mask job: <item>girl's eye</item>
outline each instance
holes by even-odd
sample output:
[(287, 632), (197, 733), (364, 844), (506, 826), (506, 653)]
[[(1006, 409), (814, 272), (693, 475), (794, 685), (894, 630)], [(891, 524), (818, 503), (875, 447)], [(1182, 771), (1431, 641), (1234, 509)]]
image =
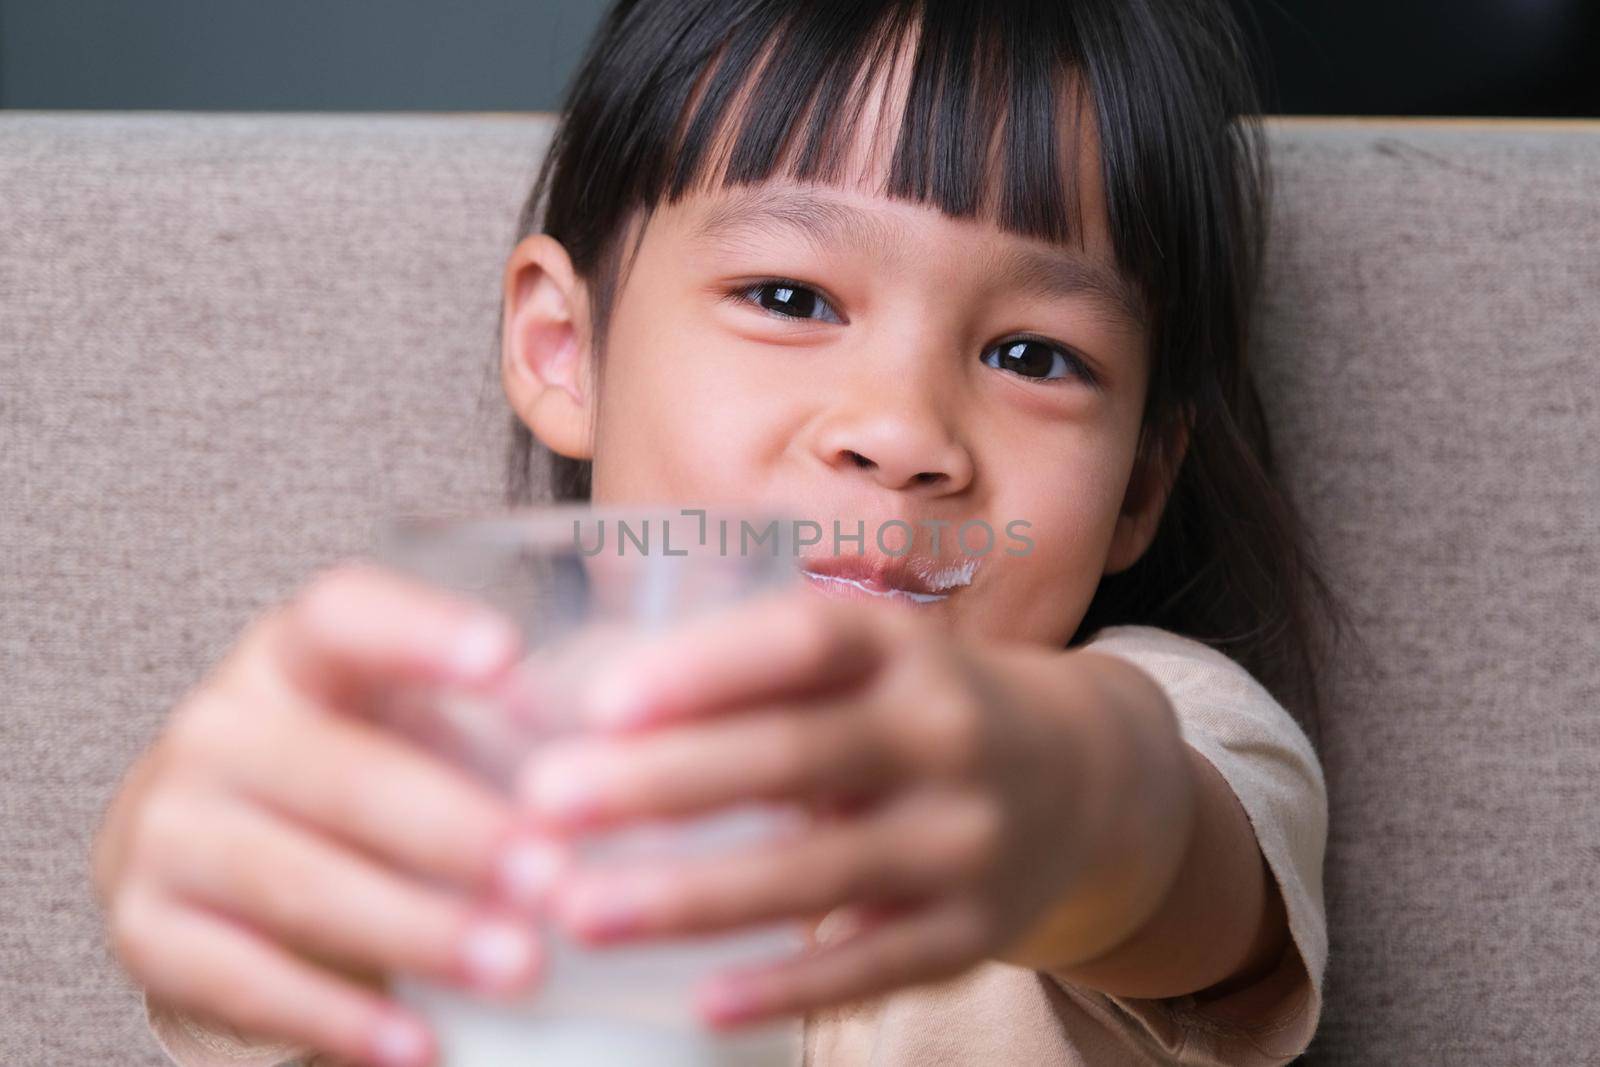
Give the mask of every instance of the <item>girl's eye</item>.
[(1071, 375), (1079, 377), (1089, 384), (1097, 384), (1094, 377), (1082, 360), (1070, 352), (1051, 344), (1037, 340), (1024, 338), (1005, 342), (990, 349), (982, 359), (986, 365), (1039, 380), (1054, 380)]
[(812, 288), (788, 280), (772, 279), (741, 288), (732, 294), (735, 298), (754, 304), (779, 317), (800, 320), (813, 319), (819, 311), (823, 314), (822, 321), (842, 324), (842, 320), (823, 297)]
[[(1069, 376), (1076, 376), (1091, 385), (1098, 385), (1097, 379), (1082, 360), (1069, 351), (1047, 342), (1028, 338), (1020, 338), (996, 346), (983, 356), (984, 364), (1038, 380), (1056, 380)], [(843, 323), (826, 299), (810, 287), (785, 279), (771, 279), (738, 289), (730, 294), (734, 299), (752, 303), (775, 316), (795, 320), (813, 319), (821, 312), (823, 322)]]

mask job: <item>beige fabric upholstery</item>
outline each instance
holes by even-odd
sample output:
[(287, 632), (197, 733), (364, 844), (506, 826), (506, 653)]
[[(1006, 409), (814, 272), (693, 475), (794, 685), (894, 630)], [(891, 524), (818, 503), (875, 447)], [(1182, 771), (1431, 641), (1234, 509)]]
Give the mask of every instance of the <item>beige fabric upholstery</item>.
[[(110, 961), (85, 879), (88, 841), (119, 776), (174, 702), (220, 655), (249, 618), (321, 566), (369, 545), (373, 520), (394, 509), (469, 509), (498, 503), (505, 424), (492, 367), (501, 270), (518, 208), (550, 132), (547, 116), (0, 112), (0, 844), (0, 1063), (160, 1065), (136, 992)], [(1600, 125), (1279, 122), (1272, 129), (1280, 180), (1270, 270), (1261, 306), (1260, 372), (1283, 456), (1371, 652), (1339, 665), (1319, 739), (1332, 805), (1327, 884), (1331, 943), (1324, 1024), (1308, 1062), (1577, 1062), (1600, 1046), (1600, 1017), (1588, 990), (1599, 970), (1600, 776), (1600, 477)]]

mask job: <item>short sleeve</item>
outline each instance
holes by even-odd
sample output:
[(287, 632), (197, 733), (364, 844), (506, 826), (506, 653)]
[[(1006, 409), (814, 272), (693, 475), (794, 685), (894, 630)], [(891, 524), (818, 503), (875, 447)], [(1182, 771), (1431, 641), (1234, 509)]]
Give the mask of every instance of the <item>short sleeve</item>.
[(181, 1067), (317, 1067), (330, 1061), (310, 1050), (287, 1043), (254, 1040), (221, 1023), (203, 1022), (197, 1017), (154, 1000), (146, 993), (143, 998), (148, 1024), (156, 1041), (171, 1062)]
[(1102, 628), (1083, 647), (1125, 658), (1146, 671), (1165, 691), (1175, 708), (1184, 740), (1212, 764), (1231, 787), (1248, 816), (1285, 905), (1291, 940), (1275, 969), (1250, 986), (1201, 1003), (1192, 995), (1169, 998), (1128, 998), (1077, 989), (1119, 1020), (1141, 1029), (1175, 1063), (1223, 1067), (1260, 1067), (1288, 1063), (1307, 1049), (1319, 1024), (1328, 945), (1322, 880), (1329, 815), (1324, 775), (1310, 740), (1282, 705), (1241, 665), (1202, 642), (1154, 626), (1124, 625)]

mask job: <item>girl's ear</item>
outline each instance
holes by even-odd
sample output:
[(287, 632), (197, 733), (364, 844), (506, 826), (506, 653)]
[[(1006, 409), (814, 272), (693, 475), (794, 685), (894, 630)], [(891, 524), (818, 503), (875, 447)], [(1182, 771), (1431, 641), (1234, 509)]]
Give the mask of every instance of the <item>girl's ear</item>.
[(555, 452), (573, 459), (593, 459), (592, 427), (596, 409), (590, 329), (590, 296), (587, 284), (577, 276), (564, 246), (546, 234), (533, 234), (519, 243), (509, 257), (504, 274), (501, 371), (503, 387), (509, 404), (540, 442)]
[(1143, 432), (1126, 494), (1118, 517), (1104, 571), (1108, 575), (1118, 573), (1130, 567), (1142, 557), (1153, 541), (1164, 509), (1187, 449), (1193, 421), (1192, 409), (1186, 404), (1163, 430), (1147, 427)]

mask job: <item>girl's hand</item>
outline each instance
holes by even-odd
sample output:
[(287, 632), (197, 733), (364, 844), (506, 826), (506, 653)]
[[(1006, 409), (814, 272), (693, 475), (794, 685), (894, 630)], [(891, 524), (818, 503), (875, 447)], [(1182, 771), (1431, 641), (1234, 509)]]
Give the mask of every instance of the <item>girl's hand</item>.
[(584, 714), (608, 731), (550, 744), (525, 769), (519, 790), (544, 825), (561, 834), (639, 818), (683, 815), (746, 800), (798, 801), (824, 813), (803, 835), (702, 859), (575, 866), (553, 891), (553, 911), (563, 926), (588, 943), (722, 930), (746, 924), (813, 916), (834, 908), (853, 933), (794, 960), (715, 977), (698, 990), (702, 1014), (716, 1026), (814, 1009), (956, 974), (1008, 946), (1070, 886), (1085, 853), (1078, 843), (1103, 807), (1084, 803), (1078, 769), (1094, 757), (1060, 707), (1073, 693), (1035, 699), (1043, 673), (1060, 690), (1062, 652), (976, 648), (912, 610), (875, 601), (833, 601), (804, 588), (742, 604), (667, 635), (601, 673)]
[(521, 640), (509, 621), (368, 564), (334, 568), (251, 626), (219, 667), (173, 710), (163, 734), (128, 775), (94, 847), (94, 874), (114, 951), (133, 978), (158, 1000), (260, 1034), (317, 1048), (356, 1063), (430, 1063), (435, 1053), (421, 1021), (373, 990), (372, 976), (395, 969), (495, 991), (527, 986), (541, 961), (527, 923), (487, 899), (497, 868), (515, 839), (516, 812), (499, 796), (363, 718), (391, 687), (421, 681), (487, 686), (511, 665)]

